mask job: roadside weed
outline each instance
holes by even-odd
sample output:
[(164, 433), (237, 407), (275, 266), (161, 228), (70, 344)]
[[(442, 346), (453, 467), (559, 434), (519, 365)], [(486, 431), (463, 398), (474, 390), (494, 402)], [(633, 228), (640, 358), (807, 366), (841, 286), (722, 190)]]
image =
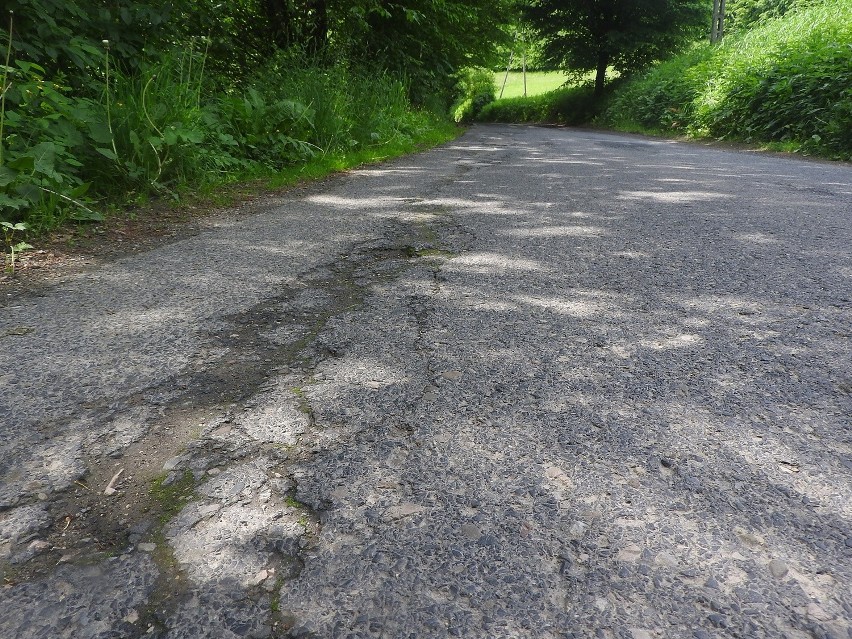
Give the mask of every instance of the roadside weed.
[(14, 274), (15, 270), (15, 263), (17, 258), (17, 254), (23, 251), (28, 250), (34, 247), (25, 241), (15, 241), (15, 234), (18, 232), (25, 232), (30, 228), (27, 224), (22, 222), (14, 223), (4, 221), (0, 221), (0, 227), (2, 227), (4, 238), (5, 248), (9, 253), (6, 257), (5, 265), (6, 271), (10, 274)]

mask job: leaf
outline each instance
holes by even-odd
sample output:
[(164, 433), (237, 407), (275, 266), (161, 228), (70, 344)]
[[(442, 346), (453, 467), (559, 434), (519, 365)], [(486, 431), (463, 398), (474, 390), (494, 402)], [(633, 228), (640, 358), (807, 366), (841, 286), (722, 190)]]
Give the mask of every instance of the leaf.
[(11, 247), (15, 252), (19, 252), (30, 249), (35, 248), (31, 244), (22, 241)]
[(33, 172), (35, 165), (35, 159), (29, 155), (25, 155), (8, 162), (7, 166), (13, 169), (15, 169), (21, 172)]
[(75, 187), (69, 194), (70, 197), (75, 198), (79, 198), (86, 194), (90, 188), (92, 183), (90, 182), (86, 182)]
[(118, 159), (117, 155), (114, 153), (112, 149), (106, 148), (96, 148), (97, 152), (110, 160), (117, 161)]
[(196, 129), (189, 129), (180, 131), (180, 137), (184, 140), (196, 144), (201, 144), (204, 140), (204, 133)]
[(70, 219), (79, 222), (100, 222), (105, 220), (104, 215), (98, 212), (90, 209), (78, 209), (70, 215)]
[(38, 144), (31, 150), (35, 157), (34, 171), (43, 175), (61, 182), (61, 177), (56, 170), (56, 155), (59, 148), (54, 141), (46, 141)]
[(113, 137), (106, 123), (99, 121), (89, 122), (89, 130), (92, 140), (100, 144), (106, 144), (112, 141)]
[(0, 187), (5, 187), (12, 183), (18, 176), (18, 172), (12, 170), (6, 166), (0, 166)]
[(37, 202), (42, 195), (42, 190), (38, 185), (30, 183), (23, 183), (15, 186), (15, 192), (23, 198), (25, 198), (25, 203)]
[(14, 198), (4, 193), (0, 193), (0, 207), (15, 210), (20, 210), (23, 206), (28, 204), (28, 201), (26, 199), (18, 198)]
[(35, 63), (29, 62), (22, 60), (16, 60), (15, 62), (18, 66), (25, 74), (29, 74), (33, 70), (43, 75), (45, 72), (44, 68), (39, 65)]

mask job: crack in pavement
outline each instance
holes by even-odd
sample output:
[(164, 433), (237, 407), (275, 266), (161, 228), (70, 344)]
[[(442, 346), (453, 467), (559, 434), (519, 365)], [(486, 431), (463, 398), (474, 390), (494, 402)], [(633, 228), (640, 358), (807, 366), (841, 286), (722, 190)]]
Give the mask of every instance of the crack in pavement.
[[(46, 360), (33, 377), (67, 390), (49, 393), (26, 415), (27, 375), (1, 392), (0, 417), (13, 416), (19, 432), (0, 424), (16, 463), (1, 463), (0, 557), (9, 584), (0, 600), (0, 628), (24, 639), (40, 635), (187, 637), (602, 637), (608, 639), (755, 637), (797, 639), (843, 637), (850, 633), (852, 442), (849, 438), (849, 230), (839, 201), (852, 193), (848, 167), (811, 164), (591, 132), (498, 126), (474, 128), (461, 142), (421, 156), (361, 171), (199, 239), (189, 271), (176, 285), (140, 278), (159, 291), (129, 305), (110, 292), (107, 321), (78, 288), (88, 323), (67, 358), (79, 366), (96, 333), (125, 346), (129, 366), (106, 385), (104, 375), (80, 368), (77, 399), (62, 384), (63, 372)], [(191, 242), (95, 275), (99, 292), (112, 277), (126, 289), (145, 268), (173, 269)], [(10, 309), (0, 331), (34, 325), (29, 314), (65, 298), (56, 291)], [(28, 348), (47, 328), (6, 338), (24, 355)], [(100, 495), (108, 480), (124, 466), (116, 496)], [(222, 256), (244, 253), (247, 259), (216, 270)], [(185, 318), (170, 288), (193, 301)], [(108, 371), (116, 360), (108, 354), (96, 360)]]
[[(162, 466), (165, 473), (155, 480), (153, 493), (144, 495), (144, 483), (134, 496), (134, 511), (110, 518), (100, 495), (90, 487), (103, 485), (106, 471), (85, 473), (82, 466), (74, 479), (80, 488), (49, 501), (31, 536), (41, 540), (38, 552), (14, 554), (6, 573), (7, 583), (20, 583), (10, 591), (9, 603), (28, 600), (35, 591), (50, 598), (48, 580), (30, 581), (59, 561), (66, 566), (69, 581), (88, 583), (89, 573), (74, 575), (72, 565), (112, 565), (120, 575), (125, 570), (143, 570), (152, 577), (139, 587), (111, 623), (129, 636), (132, 628), (143, 628), (146, 636), (182, 636), (224, 628), (238, 636), (276, 636), (293, 623), (278, 605), (277, 589), (300, 573), (300, 556), (320, 531), (318, 514), (295, 498), (299, 486), (287, 468), (292, 461), (312, 456), (300, 446), (304, 434), (319, 427), (303, 388), (317, 381), (311, 376), (318, 363), (343, 354), (321, 339), (328, 320), (358, 308), (375, 285), (393, 280), (426, 252), (434, 256), (436, 235), (421, 215), (413, 225), (392, 224), (383, 238), (353, 244), (338, 259), (303, 274), (300, 281), (250, 309), (222, 318), (222, 328), (205, 340), (204, 350), (218, 355), (217, 359), (202, 358), (190, 372), (105, 406), (87, 406), (88, 410), (122, 420), (136, 407), (155, 405), (157, 410), (136, 412), (136, 433), (131, 441), (117, 441), (104, 432), (98, 438), (111, 442), (105, 456), (114, 455), (122, 466), (132, 465), (134, 475), (151, 476)], [(251, 614), (228, 615), (226, 602), (246, 601)], [(37, 529), (51, 520), (74, 524), (47, 534)], [(99, 457), (90, 457), (86, 467), (97, 468)], [(14, 615), (7, 609), (3, 620), (14, 624)], [(127, 489), (120, 504), (129, 507)], [(18, 536), (18, 547), (31, 540)], [(51, 614), (44, 619), (48, 626), (55, 622)], [(90, 607), (102, 605), (94, 598)]]

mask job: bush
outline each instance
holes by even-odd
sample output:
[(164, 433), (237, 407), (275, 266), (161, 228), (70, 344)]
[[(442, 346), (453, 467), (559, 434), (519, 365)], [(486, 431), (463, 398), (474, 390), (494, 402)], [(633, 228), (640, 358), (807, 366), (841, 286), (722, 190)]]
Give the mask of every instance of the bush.
[(810, 0), (730, 0), (726, 6), (725, 29), (731, 32), (745, 31), (754, 27), (760, 22), (783, 16), (797, 6), (802, 5)]
[(558, 89), (538, 96), (510, 98), (495, 101), (486, 106), (476, 119), (485, 122), (548, 123), (554, 123), (570, 125), (578, 125), (590, 122), (599, 114), (610, 90), (602, 97), (594, 96), (594, 86), (586, 84), (578, 86)]
[(496, 94), (493, 72), (482, 68), (468, 68), (462, 70), (458, 75), (458, 82), (456, 90), (458, 96), (455, 104), (452, 109), (454, 120), (458, 122), (469, 122), (477, 117), (484, 107), (495, 100)]
[(852, 0), (829, 0), (818, 5), (802, 6), (781, 17), (762, 22), (753, 30), (727, 38), (719, 47), (701, 46), (656, 67), (644, 76), (633, 79), (617, 93), (602, 119), (604, 123), (627, 129), (642, 128), (749, 141), (782, 142), (804, 150), (840, 159), (852, 159)]
[(175, 197), (183, 187), (203, 185), (239, 175), (277, 172), (318, 155), (341, 155), (390, 144), (403, 145), (435, 126), (434, 120), (412, 108), (405, 85), (382, 71), (351, 68), (342, 62), (321, 64), (299, 53), (281, 53), (249, 77), (243, 86), (223, 91), (205, 74), (206, 50), (172, 51), (138, 63), (131, 71), (119, 70), (104, 46), (99, 68), (93, 70), (89, 88), (74, 88), (48, 78), (42, 66), (18, 60), (4, 71), (7, 87), (0, 110), (0, 220), (28, 223), (35, 231), (47, 230), (69, 219), (102, 220), (91, 208), (97, 200), (119, 201), (129, 194), (164, 193)]
[(714, 51), (709, 44), (701, 44), (685, 53), (658, 65), (646, 75), (628, 79), (616, 90), (601, 119), (607, 124), (624, 129), (636, 128), (667, 132), (686, 133), (693, 122), (696, 99), (709, 73), (705, 63)]

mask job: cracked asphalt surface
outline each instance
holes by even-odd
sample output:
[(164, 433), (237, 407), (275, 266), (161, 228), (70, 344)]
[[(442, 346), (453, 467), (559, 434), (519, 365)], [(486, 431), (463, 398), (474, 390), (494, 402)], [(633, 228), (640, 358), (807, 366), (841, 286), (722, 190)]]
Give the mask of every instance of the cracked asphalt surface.
[(427, 153), (357, 171), (272, 199), (237, 217), (224, 212), (193, 237), (0, 301), (0, 606), (0, 636), (20, 638), (513, 637), (704, 638), (717, 637), (852, 639), (852, 167), (597, 132), (516, 126), (477, 126), (455, 142)]

